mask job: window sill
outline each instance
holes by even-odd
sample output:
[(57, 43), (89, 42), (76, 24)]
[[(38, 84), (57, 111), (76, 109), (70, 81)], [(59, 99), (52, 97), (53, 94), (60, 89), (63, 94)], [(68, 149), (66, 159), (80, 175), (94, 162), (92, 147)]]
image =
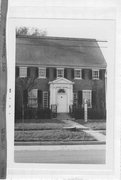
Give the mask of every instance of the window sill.
[(99, 78), (92, 78), (92, 80), (99, 80)]
[(82, 80), (82, 78), (74, 78), (74, 80)]
[(39, 77), (36, 79), (48, 79), (45, 77)]

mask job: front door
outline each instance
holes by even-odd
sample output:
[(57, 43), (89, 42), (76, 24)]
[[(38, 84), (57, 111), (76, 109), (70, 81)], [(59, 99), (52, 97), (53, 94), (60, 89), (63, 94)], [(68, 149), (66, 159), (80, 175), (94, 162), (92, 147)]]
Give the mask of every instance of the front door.
[(60, 113), (64, 113), (68, 112), (68, 108), (67, 99), (67, 94), (63, 93), (61, 94), (60, 92), (57, 96), (57, 112)]

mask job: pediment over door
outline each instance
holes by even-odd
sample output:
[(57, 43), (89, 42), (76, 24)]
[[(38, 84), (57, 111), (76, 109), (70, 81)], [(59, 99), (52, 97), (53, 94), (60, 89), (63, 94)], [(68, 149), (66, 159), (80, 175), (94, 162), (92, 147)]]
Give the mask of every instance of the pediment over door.
[(62, 77), (63, 78), (58, 78), (55, 80), (48, 83), (51, 84), (70, 84), (71, 85), (75, 83), (67, 79)]

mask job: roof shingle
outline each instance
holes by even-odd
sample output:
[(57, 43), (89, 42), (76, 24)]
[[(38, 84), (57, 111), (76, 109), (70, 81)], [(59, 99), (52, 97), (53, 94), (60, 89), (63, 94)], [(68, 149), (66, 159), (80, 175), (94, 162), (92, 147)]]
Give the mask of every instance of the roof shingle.
[(106, 66), (106, 62), (99, 46), (96, 40), (97, 39), (88, 39), (68, 38), (46, 37), (34, 37), (22, 36), (18, 36), (16, 42), (16, 61), (17, 65), (21, 65), (28, 66), (26, 65), (35, 66), (50, 66), (79, 67), (95, 67), (105, 68)]

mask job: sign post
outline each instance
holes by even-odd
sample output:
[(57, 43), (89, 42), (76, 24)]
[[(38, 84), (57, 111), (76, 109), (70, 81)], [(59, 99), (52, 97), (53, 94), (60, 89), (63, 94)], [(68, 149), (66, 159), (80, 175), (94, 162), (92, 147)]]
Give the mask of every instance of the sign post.
[(88, 120), (88, 106), (87, 101), (88, 100), (84, 99), (84, 121), (87, 122)]

